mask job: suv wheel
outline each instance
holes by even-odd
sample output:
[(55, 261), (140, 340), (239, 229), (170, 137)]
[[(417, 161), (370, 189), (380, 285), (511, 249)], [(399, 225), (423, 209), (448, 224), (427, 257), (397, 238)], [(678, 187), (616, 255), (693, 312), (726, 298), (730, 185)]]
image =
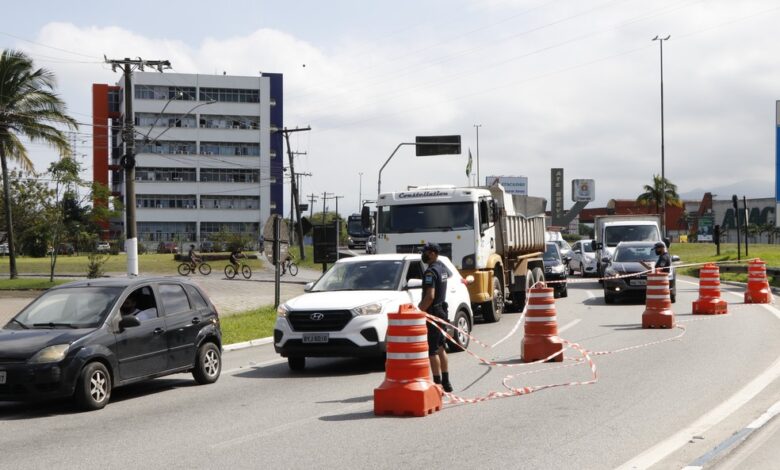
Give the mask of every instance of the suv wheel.
[(106, 367), (101, 362), (93, 362), (86, 365), (82, 370), (78, 380), (74, 397), (80, 407), (86, 410), (98, 410), (104, 408), (108, 402), (110, 398), (112, 387), (111, 377)]
[(460, 352), (468, 348), (470, 337), (466, 334), (471, 332), (471, 325), (467, 313), (462, 310), (457, 312), (454, 321), (454, 326), (461, 330), (454, 329), (452, 335), (455, 340), (454, 342), (448, 340), (448, 344), (450, 352)]
[(197, 383), (202, 385), (216, 382), (220, 375), (221, 371), (221, 355), (218, 347), (212, 341), (204, 344), (200, 347), (196, 356), (195, 366), (192, 373), (194, 378)]
[(293, 371), (303, 371), (305, 368), (306, 357), (297, 356), (295, 357), (288, 357), (288, 367)]

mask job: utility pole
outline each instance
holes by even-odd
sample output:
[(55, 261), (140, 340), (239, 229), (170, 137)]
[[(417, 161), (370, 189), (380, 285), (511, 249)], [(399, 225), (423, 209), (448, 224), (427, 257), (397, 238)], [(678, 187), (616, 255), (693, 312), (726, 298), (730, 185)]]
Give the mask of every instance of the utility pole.
[(479, 141), (479, 128), (483, 126), (480, 124), (474, 124), (474, 126), (476, 130), (476, 145), (477, 161), (477, 165), (476, 172), (477, 180), (476, 187), (480, 186), (480, 164)]
[(149, 61), (139, 58), (135, 59), (125, 58), (121, 60), (110, 60), (104, 57), (106, 63), (111, 64), (113, 72), (120, 68), (124, 75), (124, 90), (125, 112), (122, 133), (122, 137), (125, 144), (125, 154), (121, 161), (125, 174), (125, 209), (126, 213), (125, 230), (125, 250), (127, 254), (127, 274), (132, 277), (138, 276), (138, 245), (136, 224), (135, 169), (135, 136), (134, 121), (132, 104), (133, 100), (132, 79), (132, 72), (136, 69), (143, 71), (145, 66), (157, 69), (161, 73), (166, 69), (171, 69), (169, 60), (157, 60)]
[(664, 38), (657, 36), (651, 40), (654, 41), (658, 41), (660, 46), (660, 81), (661, 103), (661, 198), (662, 202), (661, 217), (661, 230), (664, 238), (667, 236), (666, 227), (666, 211), (665, 160), (664, 127), (664, 98), (663, 75), (663, 43), (671, 38), (669, 34)]
[(308, 197), (309, 203), (310, 215), (310, 219), (313, 223), (313, 207), (315, 200), (316, 202), (317, 196), (314, 194), (310, 194)]
[(362, 210), (362, 203), (363, 205), (362, 198), (362, 180), (363, 172), (359, 172), (359, 197), (358, 204), (359, 202), (358, 212), (359, 214)]
[(306, 260), (303, 242), (303, 230), (301, 222), (301, 218), (299, 202), (299, 195), (297, 186), (296, 175), (294, 168), (294, 156), (290, 146), (289, 135), (290, 133), (306, 131), (310, 131), (312, 129), (308, 126), (305, 128), (301, 128), (289, 129), (285, 128), (277, 131), (283, 133), (286, 142), (291, 176), (291, 188), (293, 200), (291, 202), (294, 206), (298, 227), (298, 241), (301, 259)]
[(344, 196), (338, 196), (334, 195), (331, 199), (335, 199), (336, 223), (336, 258), (338, 262), (339, 257), (340, 239), (340, 215), (338, 209), (338, 200), (344, 198)]

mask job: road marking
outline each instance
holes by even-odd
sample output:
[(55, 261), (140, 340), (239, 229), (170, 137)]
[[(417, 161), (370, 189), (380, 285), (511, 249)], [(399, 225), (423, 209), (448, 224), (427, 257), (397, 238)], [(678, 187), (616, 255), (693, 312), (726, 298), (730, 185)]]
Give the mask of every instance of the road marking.
[[(780, 357), (775, 362), (745, 386), (725, 401), (702, 416), (693, 423), (665, 440), (648, 449), (617, 468), (623, 470), (642, 468), (647, 468), (657, 463), (689, 442), (690, 436), (701, 435), (735, 412), (752, 399), (776, 379), (780, 377)], [(780, 319), (780, 310), (770, 305), (763, 304), (761, 305)]]
[(597, 297), (596, 296), (591, 290), (586, 290), (585, 292), (587, 296), (589, 299), (593, 299)]
[(259, 368), (283, 363), (287, 360), (283, 358), (278, 359), (271, 360), (260, 363), (250, 363), (245, 366), (240, 367), (227, 370), (222, 372), (223, 376), (225, 374), (229, 375), (238, 372), (240, 372), (255, 368)]
[(571, 328), (577, 324), (582, 320), (580, 319), (576, 319), (568, 323), (564, 326), (560, 328), (559, 328), (558, 332), (561, 333)]

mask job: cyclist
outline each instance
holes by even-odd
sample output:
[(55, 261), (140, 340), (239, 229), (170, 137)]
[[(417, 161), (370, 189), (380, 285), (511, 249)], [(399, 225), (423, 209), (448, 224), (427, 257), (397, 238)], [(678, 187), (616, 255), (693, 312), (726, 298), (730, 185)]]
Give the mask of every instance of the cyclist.
[(201, 262), (201, 257), (196, 254), (195, 251), (195, 245), (191, 244), (188, 252), (188, 256), (193, 267), (193, 268), (198, 265), (197, 264)]
[(287, 268), (291, 265), (294, 259), (294, 258), (291, 253), (288, 252), (285, 257), (281, 264), (281, 275), (283, 275), (287, 272)]
[(247, 256), (242, 253), (240, 248), (235, 248), (231, 251), (229, 260), (230, 262), (233, 266), (237, 273), (238, 271), (239, 273), (239, 263), (238, 259), (241, 258), (247, 258), (245, 257)]

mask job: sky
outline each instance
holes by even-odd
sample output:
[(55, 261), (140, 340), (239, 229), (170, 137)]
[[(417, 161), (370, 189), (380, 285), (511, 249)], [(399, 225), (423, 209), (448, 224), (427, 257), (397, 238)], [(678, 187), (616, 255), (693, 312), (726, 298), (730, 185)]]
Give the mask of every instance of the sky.
[[(91, 123), (91, 83), (114, 83), (121, 77), (102, 62), (103, 56), (171, 60), (173, 72), (256, 76), (260, 72), (284, 73), (285, 127), (313, 127), (290, 138), (293, 150), (307, 153), (296, 160), (296, 170), (313, 174), (302, 181), (304, 194), (330, 192), (341, 196), (340, 213), (358, 212), (359, 200), (376, 197), (378, 170), (399, 143), (413, 141), (416, 135), (462, 135), (463, 153), (455, 156), (415, 157), (412, 147), (402, 147), (383, 172), (382, 191), (402, 190), (411, 185), (468, 184), (465, 172), (469, 149), (477, 159), (476, 124), (479, 128), (479, 174), (528, 176), (530, 194), (550, 198), (550, 168), (565, 168), (566, 206), (571, 206), (568, 180), (589, 177), (596, 181), (596, 199), (589, 207), (603, 206), (611, 198), (635, 198), (661, 169), (660, 45), (652, 37), (672, 35), (664, 45), (665, 174), (681, 194), (729, 187), (751, 197), (774, 197), (775, 100), (780, 98), (780, 5), (774, 0), (432, 0), (380, 2), (348, 1), (249, 2), (151, 1), (121, 2), (103, 0), (72, 2), (16, 2), (0, 26), (0, 46), (29, 52), (37, 65), (52, 70), (58, 78), (58, 90), (74, 119)], [(76, 149), (91, 176), (91, 127), (81, 126)], [(41, 172), (58, 156), (45, 146), (34, 144), (29, 147), (36, 169)]]

